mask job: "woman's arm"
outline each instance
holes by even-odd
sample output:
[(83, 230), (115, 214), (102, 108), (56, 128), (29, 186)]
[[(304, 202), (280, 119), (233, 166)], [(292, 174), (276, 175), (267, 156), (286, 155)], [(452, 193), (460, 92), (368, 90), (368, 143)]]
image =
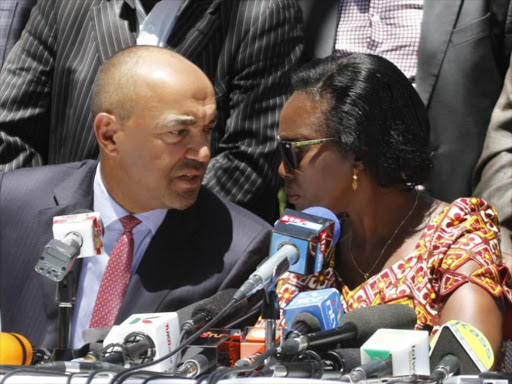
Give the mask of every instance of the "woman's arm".
[[(501, 311), (502, 305), (502, 298), (496, 299), (488, 292), (476, 284), (469, 282), (458, 288), (449, 296), (441, 313), (441, 323), (445, 323), (451, 320), (461, 320), (475, 327), (483, 333), (490, 343), (494, 353), (495, 359), (498, 355), (502, 341), (502, 325), (503, 320)], [(457, 272), (469, 276), (481, 267), (474, 261), (469, 261), (457, 270)]]

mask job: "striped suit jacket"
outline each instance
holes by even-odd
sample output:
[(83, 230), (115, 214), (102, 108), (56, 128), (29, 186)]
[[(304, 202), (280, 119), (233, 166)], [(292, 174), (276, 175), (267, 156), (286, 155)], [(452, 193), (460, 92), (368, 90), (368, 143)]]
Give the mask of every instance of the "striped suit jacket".
[[(302, 50), (301, 12), (294, 0), (189, 0), (178, 17), (168, 45), (203, 69), (214, 85), (217, 105), (217, 127), (211, 138), (212, 158), (204, 183), (220, 195), (245, 207), (268, 220), (276, 214), (276, 194), (279, 183), (277, 172), (280, 159), (277, 149), (276, 135), (279, 113), (288, 95), (289, 71), (297, 62)], [(18, 44), (14, 47), (0, 75), (0, 171), (29, 166), (62, 163), (98, 157), (98, 150), (92, 127), (93, 117), (90, 111), (92, 89), (97, 70), (113, 53), (136, 44), (136, 12), (123, 0), (40, 0), (35, 7)]]
[(2, 67), (3, 63), (9, 52), (17, 41), (28, 19), (30, 12), (36, 1), (37, 0), (2, 0), (0, 3), (0, 70)]

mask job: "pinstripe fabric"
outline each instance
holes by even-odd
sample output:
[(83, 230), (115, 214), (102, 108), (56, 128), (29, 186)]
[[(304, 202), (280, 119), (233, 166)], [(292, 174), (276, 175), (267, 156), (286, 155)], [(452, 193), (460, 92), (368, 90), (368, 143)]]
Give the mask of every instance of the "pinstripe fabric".
[[(294, 0), (194, 0), (181, 12), (168, 42), (170, 46), (203, 69), (214, 85), (218, 107), (217, 128), (212, 137), (212, 160), (205, 178), (205, 184), (221, 195), (270, 220), (269, 201), (274, 198), (279, 184), (277, 170), (280, 159), (275, 145), (279, 113), (287, 97), (289, 69), (297, 62), (302, 50), (301, 13)], [(135, 44), (136, 17), (134, 11), (122, 0), (40, 0), (34, 9), (23, 36), (6, 62), (0, 77), (0, 170), (67, 162), (97, 157), (98, 151), (92, 128), (93, 118), (90, 113), (91, 94), (95, 76), (100, 65), (118, 50)]]
[(31, 9), (37, 0), (0, 0), (0, 70), (7, 55), (19, 38), (24, 27), (28, 19)]

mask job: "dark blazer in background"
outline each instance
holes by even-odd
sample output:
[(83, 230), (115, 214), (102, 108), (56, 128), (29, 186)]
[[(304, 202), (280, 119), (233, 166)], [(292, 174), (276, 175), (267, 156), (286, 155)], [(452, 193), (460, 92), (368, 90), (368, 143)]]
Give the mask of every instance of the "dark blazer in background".
[(476, 185), (474, 195), (485, 199), (493, 204), (497, 210), (502, 228), (502, 251), (512, 255), (512, 67), (509, 67), (501, 94), (492, 114), (482, 154), (475, 170), (474, 181)]
[(2, 0), (0, 3), (0, 69), (2, 68), (3, 62), (14, 45), (18, 40), (25, 25), (29, 17), (32, 8), (36, 2), (36, 0)]
[[(173, 311), (212, 295), (227, 288), (238, 288), (268, 253), (269, 225), (246, 210), (220, 198), (203, 187), (196, 203), (185, 211), (170, 210), (150, 243), (131, 281), (116, 320), (117, 325), (133, 313), (140, 313)], [(93, 183), (97, 162), (88, 161), (80, 163), (75, 163), (20, 170), (0, 174), (0, 304), (2, 319), (2, 331), (19, 333), (27, 337), (34, 346), (50, 348), (55, 347), (57, 342), (57, 306), (54, 301), (56, 284), (47, 278), (35, 272), (34, 267), (43, 248), (52, 237), (52, 220), (54, 216), (68, 214), (77, 209), (92, 209)], [(73, 268), (78, 281), (80, 262), (76, 262)]]
[[(289, 71), (298, 59), (302, 49), (300, 9), (294, 0), (189, 0), (179, 16), (167, 44), (196, 64), (207, 74), (215, 88), (217, 107), (217, 126), (212, 135), (212, 160), (205, 178), (205, 185), (224, 197), (245, 207), (270, 221), (275, 218), (277, 211), (278, 167), (280, 158), (277, 148), (276, 133), (280, 111), (288, 95)], [(97, 158), (98, 152), (92, 128), (93, 117), (90, 112), (92, 88), (98, 68), (115, 52), (136, 44), (136, 12), (123, 0), (40, 0), (34, 9), (19, 44), (14, 48), (0, 75), (0, 170)]]
[[(427, 187), (432, 196), (450, 202), (458, 197), (471, 195), (471, 175), (482, 149), (491, 113), (501, 89), (511, 50), (512, 28), (512, 15), (508, 0), (425, 0), (417, 66), (416, 87), (427, 108), (431, 126), (430, 145), (433, 152), (434, 167)], [(304, 59), (330, 55), (334, 46), (339, 0), (298, 0), (304, 12), (305, 40)]]

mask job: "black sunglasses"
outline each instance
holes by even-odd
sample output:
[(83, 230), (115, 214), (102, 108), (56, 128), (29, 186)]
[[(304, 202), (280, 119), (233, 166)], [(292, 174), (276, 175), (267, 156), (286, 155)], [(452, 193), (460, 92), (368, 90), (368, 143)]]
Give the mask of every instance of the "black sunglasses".
[(279, 136), (277, 136), (278, 141), (278, 145), (284, 162), (286, 166), (290, 169), (298, 169), (300, 161), (297, 154), (298, 150), (297, 149), (301, 147), (313, 145), (331, 141), (338, 141), (340, 137), (333, 137), (320, 139), (316, 139), (303, 141), (285, 141), (281, 140)]

